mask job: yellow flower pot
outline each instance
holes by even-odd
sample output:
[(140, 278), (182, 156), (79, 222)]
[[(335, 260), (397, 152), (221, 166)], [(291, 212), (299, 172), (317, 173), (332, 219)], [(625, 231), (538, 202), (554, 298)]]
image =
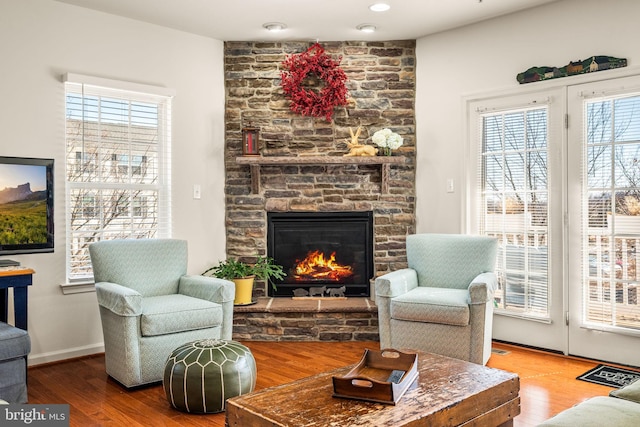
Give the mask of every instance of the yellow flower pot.
[(249, 276), (249, 277), (233, 279), (233, 281), (235, 284), (235, 294), (234, 305), (246, 305), (252, 303), (252, 294), (254, 283), (255, 276)]

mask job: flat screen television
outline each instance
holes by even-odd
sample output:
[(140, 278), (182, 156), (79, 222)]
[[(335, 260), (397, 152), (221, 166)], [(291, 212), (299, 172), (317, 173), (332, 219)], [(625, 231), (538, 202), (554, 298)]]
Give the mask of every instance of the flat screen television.
[[(54, 252), (53, 179), (54, 159), (11, 157), (0, 156), (0, 256), (5, 255), (50, 252)], [(0, 259), (0, 265), (9, 264), (9, 260)]]

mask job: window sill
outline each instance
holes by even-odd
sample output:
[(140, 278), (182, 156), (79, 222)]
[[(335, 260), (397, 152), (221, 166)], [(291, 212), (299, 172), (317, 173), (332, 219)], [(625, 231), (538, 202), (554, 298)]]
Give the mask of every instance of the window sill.
[(63, 295), (92, 292), (95, 292), (95, 285), (93, 281), (82, 281), (80, 282), (65, 283), (60, 285)]
[(527, 320), (548, 324), (552, 323), (551, 319), (547, 317), (542, 317), (529, 314), (522, 313), (518, 313), (510, 312), (504, 309), (500, 309), (494, 308), (494, 314), (508, 317), (512, 317)]

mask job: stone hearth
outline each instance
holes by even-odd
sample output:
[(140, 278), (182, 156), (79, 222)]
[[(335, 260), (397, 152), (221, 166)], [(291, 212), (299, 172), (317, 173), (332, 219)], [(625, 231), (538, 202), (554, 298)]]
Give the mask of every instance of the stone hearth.
[(354, 298), (340, 299), (334, 298), (308, 299), (272, 298), (264, 297), (258, 299), (255, 305), (234, 307), (234, 317), (233, 338), (237, 340), (281, 341), (379, 341), (378, 329), (377, 308), (369, 298)]

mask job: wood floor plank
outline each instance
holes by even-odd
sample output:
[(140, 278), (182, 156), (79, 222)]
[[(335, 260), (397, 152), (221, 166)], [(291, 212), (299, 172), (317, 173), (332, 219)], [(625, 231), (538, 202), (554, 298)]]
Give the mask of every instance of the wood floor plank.
[[(201, 415), (183, 413), (171, 408), (160, 384), (132, 390), (128, 390), (106, 375), (104, 368), (104, 355), (94, 355), (82, 358), (29, 368), (29, 402), (35, 404), (65, 403), (70, 405), (71, 427), (102, 426), (163, 426), (224, 427), (224, 413)], [(520, 377), (521, 414), (514, 419), (515, 427), (532, 427), (555, 414), (593, 396), (608, 394), (612, 389), (608, 387), (576, 380), (577, 376), (597, 365), (596, 361), (581, 359), (495, 342), (494, 347), (505, 354), (493, 353), (487, 366), (517, 373)], [(252, 350), (256, 362), (258, 374), (256, 389), (263, 389), (320, 373), (335, 368), (356, 364), (366, 348), (379, 349), (378, 342), (242, 342)]]

